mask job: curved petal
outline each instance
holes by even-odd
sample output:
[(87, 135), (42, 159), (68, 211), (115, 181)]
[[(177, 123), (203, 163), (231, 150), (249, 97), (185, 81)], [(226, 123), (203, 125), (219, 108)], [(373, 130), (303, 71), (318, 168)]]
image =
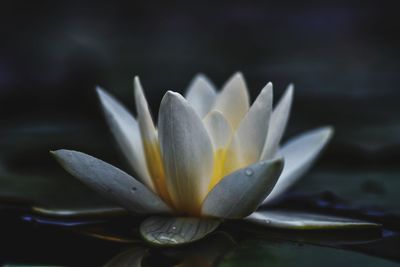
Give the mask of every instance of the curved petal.
[(243, 160), (245, 165), (248, 165), (258, 161), (262, 151), (268, 131), (268, 127), (272, 109), (272, 100), (273, 96), (272, 87), (272, 83), (268, 83), (262, 90), (239, 125), (236, 134), (239, 141)]
[(170, 209), (161, 199), (141, 183), (129, 175), (117, 168), (105, 162), (83, 153), (69, 150), (58, 150), (51, 152), (59, 162), (68, 172), (99, 193), (127, 209), (137, 213), (171, 213)]
[(333, 134), (333, 128), (329, 127), (324, 127), (312, 130), (295, 137), (287, 142), (282, 148), (278, 154), (285, 158), (285, 166), (279, 179), (276, 185), (268, 197), (264, 200), (263, 204), (267, 204), (273, 202), (300, 178), (310, 167), (332, 136)]
[(138, 116), (138, 120), (140, 128), (141, 137), (146, 158), (147, 167), (151, 177), (153, 184), (157, 191), (163, 199), (169, 201), (169, 195), (166, 189), (165, 182), (165, 176), (163, 164), (161, 157), (160, 148), (157, 133), (148, 105), (147, 101), (144, 95), (143, 90), (138, 77), (136, 76), (134, 79), (134, 92), (137, 112)]
[(231, 124), (235, 130), (247, 112), (249, 108), (249, 97), (247, 88), (242, 73), (236, 73), (227, 81), (222, 90), (217, 97), (214, 109), (221, 111)]
[(154, 189), (153, 184), (146, 165), (145, 156), (138, 124), (134, 117), (129, 113), (125, 107), (114, 98), (101, 88), (97, 86), (96, 90), (100, 99), (106, 119), (117, 142), (128, 161), (142, 182), (146, 184), (149, 188)]
[(278, 160), (259, 162), (250, 166), (237, 171), (223, 178), (208, 194), (202, 205), (202, 214), (206, 216), (229, 218), (242, 218), (254, 212), (265, 198), (271, 191), (276, 183), (283, 167), (283, 159), (276, 159)]
[(159, 133), (161, 152), (163, 158), (166, 175), (166, 182), (168, 190), (175, 207), (182, 211), (192, 214), (197, 212), (197, 210), (208, 191), (208, 186), (211, 178), (213, 165), (213, 151), (211, 142), (207, 132), (200, 118), (189, 104), (180, 94), (168, 91), (163, 98), (161, 102), (159, 114)]
[[(231, 126), (222, 113), (216, 110), (212, 110), (203, 120), (203, 121), (211, 140), (213, 144), (214, 152), (214, 164), (213, 173), (209, 187), (209, 191), (226, 175), (231, 172), (233, 168), (240, 168), (239, 164), (236, 162), (237, 160), (238, 151), (234, 150), (239, 146), (235, 146), (236, 142), (232, 144), (236, 139), (232, 140), (233, 132)], [(228, 146), (232, 146), (232, 147), (228, 152)]]
[(296, 211), (264, 210), (266, 211), (258, 211), (245, 218), (245, 220), (261, 225), (277, 228), (299, 230), (305, 230), (342, 229), (375, 228), (381, 227), (379, 224), (362, 221), (353, 219), (312, 213), (308, 213)]
[(207, 131), (213, 144), (214, 150), (226, 148), (230, 141), (232, 133), (232, 129), (229, 123), (226, 119), (222, 113), (217, 110), (212, 110), (203, 120), (204, 124)]
[(157, 135), (156, 131), (150, 111), (148, 105), (147, 101), (144, 95), (142, 87), (138, 77), (135, 75), (134, 82), (134, 93), (137, 112), (137, 115), (143, 142), (157, 142)]
[(270, 159), (274, 157), (279, 147), (279, 145), (288, 121), (291, 107), (292, 103), (294, 87), (291, 83), (286, 90), (283, 96), (273, 111), (271, 117), (267, 136), (260, 159), (261, 160), (265, 160)]
[(190, 103), (200, 117), (203, 118), (211, 109), (214, 104), (217, 94), (214, 86), (211, 82), (206, 76), (202, 74), (197, 74), (190, 84), (186, 92), (185, 97)]
[(202, 238), (216, 229), (220, 225), (220, 220), (216, 219), (187, 217), (156, 217), (150, 217), (140, 224), (140, 233), (145, 240), (154, 244), (164, 246), (169, 246), (180, 245), (193, 242)]

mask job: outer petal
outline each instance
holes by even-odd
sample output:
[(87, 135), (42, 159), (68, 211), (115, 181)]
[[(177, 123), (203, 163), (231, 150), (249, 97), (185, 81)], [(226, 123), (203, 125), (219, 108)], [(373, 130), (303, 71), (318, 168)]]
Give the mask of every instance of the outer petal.
[(154, 190), (154, 187), (147, 168), (145, 158), (139, 127), (137, 122), (131, 114), (114, 98), (98, 86), (96, 89), (102, 105), (106, 118), (117, 141), (124, 154), (141, 181)]
[(140, 233), (146, 241), (162, 246), (169, 246), (180, 245), (198, 240), (215, 230), (220, 225), (220, 220), (207, 218), (187, 217), (150, 217), (140, 224)]
[(244, 164), (248, 165), (258, 161), (260, 157), (265, 141), (267, 135), (269, 122), (272, 109), (272, 100), (273, 96), (272, 89), (272, 83), (268, 83), (263, 89), (250, 108), (248, 112), (241, 122), (237, 130), (236, 134), (240, 143), (240, 147)]
[(237, 171), (223, 178), (209, 193), (203, 203), (202, 208), (202, 214), (206, 216), (229, 218), (242, 218), (254, 212), (265, 198), (271, 191), (279, 177), (283, 167), (283, 160), (279, 159), (278, 160), (259, 162), (243, 169)]
[(258, 211), (245, 218), (245, 220), (270, 227), (286, 229), (302, 230), (343, 229), (373, 228), (377, 228), (381, 226), (379, 224), (346, 218), (311, 213), (307, 213), (296, 211), (264, 210), (266, 211)]
[(160, 149), (157, 133), (155, 128), (151, 114), (138, 77), (136, 76), (134, 79), (134, 91), (137, 111), (138, 115), (138, 119), (146, 160), (148, 170), (152, 179), (153, 184), (157, 191), (163, 199), (169, 201), (169, 196), (167, 191), (165, 187), (165, 177), (163, 163), (161, 158)]
[(222, 113), (216, 110), (213, 110), (205, 117), (203, 121), (214, 147), (214, 150), (227, 147), (228, 143), (229, 144), (232, 133), (232, 129), (229, 123), (226, 119)]
[(165, 167), (167, 187), (175, 207), (183, 211), (190, 213), (197, 212), (196, 210), (206, 195), (212, 173), (213, 163), (213, 151), (211, 142), (207, 132), (201, 120), (194, 110), (184, 98), (180, 94), (169, 91), (165, 95), (161, 103), (159, 114), (159, 132), (161, 151)]
[(157, 135), (153, 121), (150, 113), (146, 99), (144, 95), (143, 90), (138, 77), (136, 76), (134, 79), (134, 92), (139, 124), (143, 142), (157, 142)]
[(214, 104), (217, 94), (214, 86), (207, 77), (202, 74), (197, 74), (190, 84), (186, 92), (185, 98), (190, 102), (192, 106), (200, 117), (203, 118), (211, 109)]
[(57, 150), (52, 152), (61, 165), (71, 174), (104, 196), (131, 211), (139, 213), (167, 213), (171, 212), (170, 208), (156, 195), (145, 186), (129, 175), (117, 168), (107, 163), (86, 154), (80, 152), (67, 150)]
[(280, 141), (282, 137), (288, 121), (293, 97), (293, 84), (290, 84), (286, 90), (284, 95), (278, 104), (273, 111), (271, 117), (269, 126), (268, 133), (260, 159), (261, 160), (265, 160), (270, 159), (274, 157), (278, 149)]
[(249, 97), (247, 87), (245, 83), (244, 79), (241, 73), (235, 73), (226, 83), (223, 87), (222, 91), (217, 97), (216, 103), (214, 109), (221, 111), (231, 124), (234, 129), (236, 129), (240, 122), (247, 112), (249, 108)]
[(332, 136), (333, 134), (333, 128), (329, 127), (323, 127), (302, 134), (288, 141), (282, 148), (278, 154), (285, 158), (285, 166), (277, 183), (269, 196), (264, 200), (263, 204), (268, 204), (275, 200), (300, 178), (310, 167)]

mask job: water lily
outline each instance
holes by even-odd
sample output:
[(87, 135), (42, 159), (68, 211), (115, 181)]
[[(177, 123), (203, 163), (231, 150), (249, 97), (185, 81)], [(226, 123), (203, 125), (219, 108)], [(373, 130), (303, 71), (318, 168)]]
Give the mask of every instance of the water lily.
[(239, 72), (230, 78), (219, 93), (205, 76), (199, 75), (192, 81), (184, 97), (177, 92), (168, 91), (161, 100), (157, 127), (152, 117), (138, 77), (134, 78), (134, 93), (136, 104), (137, 117), (132, 116), (118, 101), (101, 88), (96, 88), (108, 122), (117, 141), (135, 173), (134, 177), (107, 163), (83, 153), (69, 150), (59, 150), (52, 152), (67, 171), (97, 191), (128, 210), (138, 214), (151, 215), (141, 223), (141, 233), (146, 240), (161, 245), (186, 243), (199, 239), (216, 229), (223, 219), (245, 219), (254, 222), (268, 222), (271, 226), (291, 228), (309, 223), (314, 226), (328, 225), (345, 226), (365, 223), (342, 220), (330, 220), (324, 217), (311, 218), (303, 214), (288, 215), (284, 212), (257, 212), (259, 205), (267, 205), (275, 201), (306, 172), (331, 137), (333, 131), (331, 127), (318, 128), (295, 137), (282, 146), (279, 144), (289, 117), (294, 89), (290, 84), (274, 110), (272, 84), (268, 82), (250, 107), (248, 91), (243, 77)]

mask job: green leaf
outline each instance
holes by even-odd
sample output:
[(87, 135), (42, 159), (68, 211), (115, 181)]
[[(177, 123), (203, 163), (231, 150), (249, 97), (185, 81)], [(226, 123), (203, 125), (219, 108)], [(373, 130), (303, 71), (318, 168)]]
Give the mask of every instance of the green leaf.
[(202, 238), (216, 229), (220, 225), (220, 220), (204, 218), (184, 217), (170, 217), (152, 216), (143, 221), (140, 227), (140, 233), (145, 240), (155, 245), (164, 246), (174, 246), (193, 242)]

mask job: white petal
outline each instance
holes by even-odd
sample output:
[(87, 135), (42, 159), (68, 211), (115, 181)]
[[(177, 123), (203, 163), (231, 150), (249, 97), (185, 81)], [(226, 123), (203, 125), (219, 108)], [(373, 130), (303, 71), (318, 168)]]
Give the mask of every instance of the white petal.
[(220, 148), (225, 148), (229, 144), (232, 133), (231, 127), (229, 123), (223, 115), (222, 113), (216, 110), (213, 110), (205, 117), (203, 121), (214, 147), (214, 151)]
[(264, 211), (258, 211), (245, 218), (245, 220), (264, 226), (277, 228), (297, 230), (323, 230), (329, 229), (333, 230), (338, 229), (343, 229), (376, 228), (380, 228), (379, 224), (362, 221), (353, 219), (319, 214), (311, 213), (307, 213), (296, 211), (267, 210), (266, 210)]
[(138, 116), (138, 120), (139, 124), (143, 142), (157, 142), (157, 135), (151, 114), (148, 105), (147, 101), (144, 95), (143, 90), (138, 77), (136, 76), (134, 79), (134, 93), (137, 112)]
[(310, 167), (332, 136), (333, 134), (333, 128), (329, 127), (324, 127), (309, 131), (293, 138), (286, 143), (278, 153), (281, 156), (285, 159), (285, 166), (281, 175), (276, 185), (269, 196), (264, 200), (263, 204), (268, 204), (275, 200), (280, 196), (302, 176)]
[(124, 106), (104, 90), (98, 87), (96, 89), (102, 105), (107, 121), (109, 124), (112, 132), (118, 144), (134, 170), (142, 182), (146, 184), (149, 188), (154, 189), (154, 187), (147, 168), (139, 127), (137, 122), (134, 117), (130, 114)]
[(158, 136), (148, 105), (147, 101), (144, 95), (143, 90), (138, 77), (136, 76), (134, 79), (134, 91), (137, 111), (138, 115), (138, 119), (143, 146), (146, 158), (147, 167), (153, 182), (155, 188), (158, 193), (164, 200), (169, 201), (169, 195), (166, 189), (164, 168), (161, 156), (159, 143)]
[(261, 156), (260, 160), (270, 159), (274, 157), (278, 149), (280, 141), (282, 137), (288, 121), (292, 103), (294, 86), (291, 83), (286, 90), (283, 96), (273, 111), (271, 116), (268, 133)]
[(145, 240), (159, 246), (173, 246), (185, 244), (193, 242), (202, 238), (216, 229), (220, 224), (220, 220), (208, 218), (188, 217), (167, 217), (156, 216), (150, 217), (143, 221), (140, 226), (140, 233)]
[(211, 109), (214, 104), (216, 97), (216, 91), (214, 86), (207, 77), (201, 74), (197, 74), (190, 84), (186, 92), (185, 98), (190, 102), (192, 106), (200, 117), (203, 118)]
[(139, 213), (170, 213), (171, 211), (169, 207), (156, 195), (145, 186), (131, 176), (117, 168), (105, 162), (80, 152), (67, 150), (57, 150), (52, 152), (61, 165), (71, 174), (95, 190), (99, 193), (125, 208), (131, 211)]
[(276, 159), (278, 160), (259, 162), (237, 171), (223, 178), (209, 193), (203, 203), (202, 208), (202, 214), (208, 216), (226, 218), (242, 218), (250, 214), (255, 211), (268, 194), (269, 194), (276, 183), (283, 167), (283, 159)]
[(216, 103), (214, 109), (221, 111), (231, 124), (235, 130), (243, 118), (247, 112), (249, 108), (249, 97), (247, 87), (244, 80), (242, 73), (235, 73), (226, 83), (223, 87), (222, 91), (217, 97)]
[(213, 163), (213, 153), (212, 144), (205, 128), (200, 118), (189, 104), (180, 94), (169, 91), (165, 95), (162, 100), (159, 113), (159, 133), (161, 152), (163, 158), (166, 175), (166, 181), (169, 192), (175, 207), (182, 211), (191, 212), (200, 205), (207, 192), (212, 173)]
[(236, 133), (239, 141), (243, 160), (245, 161), (245, 166), (253, 163), (259, 161), (260, 156), (264, 145), (268, 130), (268, 127), (272, 109), (272, 100), (273, 96), (272, 89), (272, 83), (268, 83), (263, 89), (250, 108), (246, 115), (240, 123)]

